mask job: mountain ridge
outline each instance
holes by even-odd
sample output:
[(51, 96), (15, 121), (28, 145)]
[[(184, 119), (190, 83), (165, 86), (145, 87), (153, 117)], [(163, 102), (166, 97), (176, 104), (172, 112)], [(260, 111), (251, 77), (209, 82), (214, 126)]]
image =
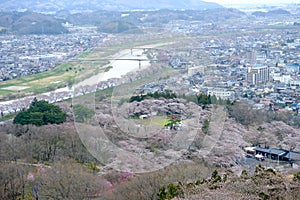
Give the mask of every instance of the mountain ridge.
[(176, 0), (153, 0), (155, 1), (141, 0), (138, 1), (134, 0), (129, 0), (125, 1), (119, 0), (91, 0), (87, 2), (83, 0), (74, 1), (68, 0), (55, 1), (41, 0), (37, 1), (31, 0), (25, 0), (21, 1), (17, 0), (5, 0), (0, 2), (0, 11), (25, 10), (31, 10), (41, 12), (56, 12), (62, 10), (84, 11), (91, 10), (89, 11), (102, 10), (116, 10), (120, 11), (137, 10), (157, 10), (161, 9), (184, 10), (202, 10), (220, 8), (224, 7), (216, 3), (202, 1), (200, 0), (186, 0), (182, 1)]

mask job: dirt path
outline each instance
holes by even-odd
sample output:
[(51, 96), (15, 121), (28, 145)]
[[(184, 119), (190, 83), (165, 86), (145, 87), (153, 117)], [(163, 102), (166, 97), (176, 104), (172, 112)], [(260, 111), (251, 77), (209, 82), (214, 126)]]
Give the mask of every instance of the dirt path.
[(215, 146), (219, 140), (223, 132), (223, 127), (224, 129), (225, 122), (227, 115), (224, 109), (224, 106), (221, 106), (217, 105), (219, 106), (214, 106), (212, 110), (212, 114), (210, 120), (208, 133), (204, 138), (202, 142), (202, 147), (200, 150), (200, 155), (204, 156), (208, 155)]

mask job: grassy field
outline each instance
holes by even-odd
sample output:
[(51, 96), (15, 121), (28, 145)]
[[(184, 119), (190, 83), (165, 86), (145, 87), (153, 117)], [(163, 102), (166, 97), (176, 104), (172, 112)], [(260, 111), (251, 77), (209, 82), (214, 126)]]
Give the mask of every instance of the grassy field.
[[(50, 91), (60, 87), (65, 87), (68, 83), (70, 81), (76, 77), (76, 75), (80, 69), (80, 65), (63, 64), (50, 71), (45, 72), (26, 77), (24, 77), (3, 82), (0, 83), (0, 99), (5, 99), (24, 96), (31, 94), (35, 94)], [(16, 89), (11, 91), (12, 86)]]
[(142, 124), (145, 125), (160, 125), (162, 127), (166, 127), (164, 126), (171, 122), (171, 120), (166, 116), (153, 116), (153, 117), (146, 119), (141, 120)]

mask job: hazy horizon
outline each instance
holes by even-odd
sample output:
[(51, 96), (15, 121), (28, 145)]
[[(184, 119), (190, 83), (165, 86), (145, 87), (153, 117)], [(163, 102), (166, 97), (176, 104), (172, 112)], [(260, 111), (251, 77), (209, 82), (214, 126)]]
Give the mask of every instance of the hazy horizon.
[(210, 2), (214, 2), (224, 6), (233, 5), (268, 5), (274, 5), (285, 4), (289, 4), (300, 3), (300, 0), (263, 0), (265, 1), (257, 0), (204, 0), (202, 1)]

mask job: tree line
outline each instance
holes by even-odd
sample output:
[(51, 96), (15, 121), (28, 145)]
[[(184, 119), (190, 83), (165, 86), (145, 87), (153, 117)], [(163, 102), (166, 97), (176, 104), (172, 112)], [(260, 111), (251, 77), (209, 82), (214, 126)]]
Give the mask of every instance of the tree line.
[(177, 95), (175, 93), (169, 92), (156, 92), (152, 93), (148, 93), (144, 95), (138, 95), (132, 96), (129, 100), (130, 103), (135, 101), (140, 102), (144, 100), (149, 98), (158, 99), (160, 98), (171, 99), (177, 98)]

